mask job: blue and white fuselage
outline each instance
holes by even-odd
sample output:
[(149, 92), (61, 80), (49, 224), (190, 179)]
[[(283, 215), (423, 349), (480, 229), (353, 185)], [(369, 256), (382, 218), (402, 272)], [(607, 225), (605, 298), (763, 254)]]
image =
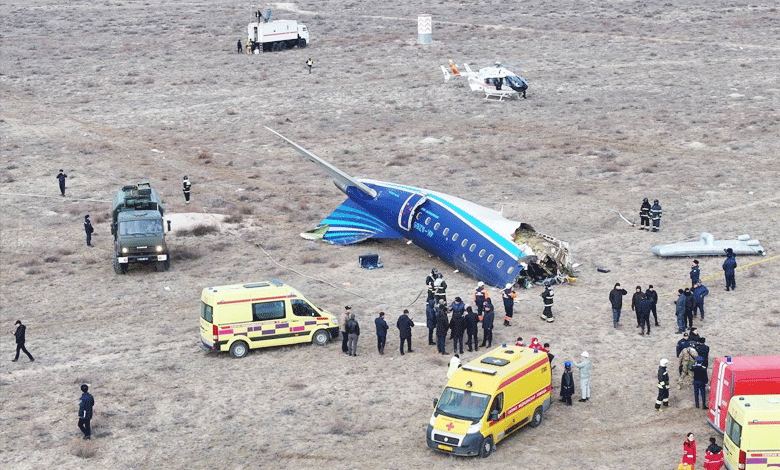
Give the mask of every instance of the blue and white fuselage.
[(515, 282), (521, 268), (520, 260), (540, 258), (527, 244), (519, 245), (514, 242), (514, 235), (521, 223), (504, 218), (499, 212), (454, 196), (421, 188), (367, 179), (357, 179), (352, 177), (276, 132), (267, 128), (282, 138), (302, 154), (328, 171), (337, 187), (349, 198), (323, 220), (316, 231), (324, 241), (343, 245), (357, 243), (370, 238), (408, 239), (426, 251), (485, 284), (503, 288), (506, 284)]

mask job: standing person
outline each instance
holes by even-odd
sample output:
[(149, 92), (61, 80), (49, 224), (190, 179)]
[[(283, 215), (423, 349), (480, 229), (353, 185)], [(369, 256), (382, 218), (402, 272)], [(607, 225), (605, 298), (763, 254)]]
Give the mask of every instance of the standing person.
[(407, 342), (407, 348), (409, 353), (413, 352), (411, 340), (412, 338), (412, 327), (414, 327), (414, 323), (408, 316), (409, 311), (405, 308), (402, 314), (397, 321), (397, 328), (399, 329), (400, 337), (400, 351), (401, 355), (404, 355), (404, 342)]
[(696, 342), (697, 344), (700, 337), (698, 333), (698, 328), (694, 327), (693, 326), (690, 330), (689, 337), (690, 342), (689, 346), (695, 346)]
[(306, 66), (307, 64), (309, 74), (311, 74), (312, 66), (313, 66), (313, 62), (312, 58), (308, 58), (307, 62), (306, 60)]
[(384, 318), (385, 313), (380, 311), (378, 316), (375, 320), (377, 340), (377, 346), (379, 354), (384, 354), (384, 349), (386, 342), (387, 332), (389, 327)]
[(688, 433), (686, 440), (683, 445), (683, 452), (682, 463), (688, 465), (695, 466), (697, 453), (695, 441), (693, 433)]
[(471, 306), (466, 307), (465, 324), (467, 336), (467, 348), (470, 353), (472, 350), (472, 343), (473, 345), (473, 350), (478, 351), (479, 344), (478, 337), (478, 331), (479, 319), (477, 313), (472, 310)]
[(685, 323), (687, 328), (693, 328), (693, 314), (695, 302), (694, 301), (693, 295), (689, 288), (684, 289), (685, 301)]
[(573, 377), (571, 366), (572, 365), (570, 361), (565, 361), (564, 365), (565, 367), (561, 380), (561, 389), (560, 394), (561, 398), (560, 401), (565, 403), (569, 406), (573, 405), (572, 404), (572, 397), (575, 392)]
[(698, 280), (695, 285), (692, 292), (694, 301), (693, 317), (695, 317), (698, 310), (699, 312), (701, 321), (705, 320), (704, 319), (704, 298), (709, 292), (706, 286), (703, 286), (700, 280)]
[(483, 306), (482, 324), (483, 332), (483, 340), (481, 346), (484, 347), (492, 347), (492, 334), (494, 318), (493, 307), (491, 302), (488, 299)]
[(475, 305), (477, 308), (477, 312), (478, 316), (483, 316), (483, 307), (485, 300), (489, 299), (489, 295), (487, 291), (484, 286), (484, 283), (480, 281), (475, 292), (474, 299)]
[(693, 289), (700, 280), (700, 269), (698, 260), (693, 260), (690, 271), (689, 276), (691, 280), (691, 289)]
[(650, 304), (652, 314), (654, 319), (655, 326), (659, 326), (657, 315), (657, 308), (658, 294), (654, 289), (653, 285), (649, 285), (649, 286), (645, 293), (646, 297), (651, 301), (651, 306)]
[(658, 394), (655, 405), (656, 411), (660, 412), (662, 403), (664, 407), (669, 407), (669, 391), (670, 381), (667, 368), (668, 360), (664, 358), (660, 360), (657, 376), (658, 384)]
[(183, 191), (186, 204), (189, 204), (190, 200), (191, 183), (187, 175), (184, 175), (183, 180)]
[(551, 323), (554, 321), (554, 317), (552, 309), (554, 302), (554, 292), (551, 286), (546, 286), (545, 291), (542, 292), (541, 296), (543, 300), (544, 307), (541, 317), (547, 321), (545, 322)]
[(437, 309), (436, 322), (437, 349), (440, 354), (447, 354), (446, 349), (446, 335), (449, 328), (449, 320), (447, 314), (447, 308), (444, 300), (442, 298)]
[(702, 364), (705, 369), (708, 369), (708, 362), (709, 364), (708, 358), (710, 350), (709, 346), (706, 345), (705, 342), (706, 341), (704, 337), (699, 337), (693, 347), (697, 350), (698, 356), (702, 356)]
[(637, 308), (637, 312), (640, 319), (640, 329), (641, 327), (640, 335), (645, 335), (645, 326), (647, 330), (646, 334), (650, 336), (650, 317), (651, 303), (649, 299), (643, 294), (641, 294), (641, 298), (639, 301)]
[(447, 378), (451, 378), (453, 374), (457, 371), (457, 369), (461, 367), (461, 361), (459, 357), (459, 354), (456, 353), (451, 359), (448, 365)]
[(735, 271), (737, 264), (732, 248), (726, 249), (727, 257), (722, 266), (724, 273), (726, 284), (726, 291), (732, 290), (736, 290), (735, 275)]
[(724, 464), (724, 455), (721, 447), (716, 444), (716, 439), (712, 436), (709, 440), (710, 444), (706, 450), (704, 461), (704, 470), (720, 470)]
[(94, 229), (89, 218), (89, 215), (85, 215), (84, 220), (84, 227), (86, 235), (86, 242), (87, 246), (92, 247), (91, 242), (92, 234), (94, 231)]
[(457, 310), (453, 309), (453, 313), (450, 325), (451, 336), (453, 340), (453, 353), (458, 353), (463, 354), (463, 336), (465, 328), (465, 320), (462, 314), (462, 310)]
[(545, 351), (548, 356), (548, 359), (551, 365), (551, 369), (552, 371), (555, 367), (556, 366), (552, 365), (553, 358), (554, 360), (555, 355), (550, 352), (550, 344), (546, 342), (545, 342), (543, 346), (542, 350)]
[(649, 202), (648, 198), (644, 198), (640, 208), (640, 212), (639, 212), (641, 224), (640, 229), (643, 230), (650, 230), (650, 218), (651, 206)]
[(622, 297), (628, 294), (627, 293), (626, 289), (622, 289), (620, 283), (616, 283), (613, 289), (609, 295), (609, 299), (612, 307), (613, 317), (613, 327), (617, 328), (619, 323), (622, 306)]
[(676, 348), (676, 356), (679, 357), (681, 353), (684, 349), (688, 347), (689, 343), (689, 335), (687, 332), (683, 332), (683, 336), (682, 337), (678, 342)]
[(442, 275), (444, 274), (438, 273), (436, 278), (434, 282), (434, 297), (437, 304), (442, 300), (446, 303), (446, 294), (447, 284)]
[(434, 300), (434, 295), (435, 291), (434, 284), (436, 279), (438, 275), (438, 270), (434, 267), (429, 274), (426, 279), (427, 295), (427, 301)]
[(242, 54), (242, 45), (240, 37), (237, 42), (237, 52), (238, 54)]
[(25, 342), (26, 326), (22, 324), (21, 320), (17, 320), (15, 324), (15, 329), (11, 332), (15, 335), (16, 345), (16, 355), (12, 362), (17, 362), (21, 351), (25, 353), (28, 357), (31, 362), (34, 361), (33, 356), (29, 353), (25, 347)]
[(65, 183), (67, 176), (62, 169), (60, 169), (58, 175), (55, 177), (58, 179), (59, 183), (59, 187), (61, 194), (61, 196), (65, 197), (65, 190), (66, 186)]
[(699, 396), (701, 396), (702, 409), (707, 409), (705, 396), (706, 384), (708, 382), (707, 369), (702, 365), (703, 359), (700, 355), (696, 357), (696, 363), (691, 368), (693, 375), (693, 382), (694, 396), (696, 408), (699, 408)]
[(461, 317), (464, 313), (465, 307), (465, 305), (460, 297), (456, 297), (454, 301), (450, 305), (450, 309), (453, 313), (453, 314), (457, 313), (461, 313)]
[(348, 334), (346, 329), (346, 325), (349, 319), (350, 314), (351, 306), (347, 305), (344, 311), (341, 315), (339, 321), (339, 326), (342, 337), (342, 350), (344, 353), (348, 353)]
[(88, 393), (88, 385), (82, 384), (81, 386), (82, 396), (80, 397), (78, 414), (79, 416), (78, 426), (84, 435), (83, 440), (91, 440), (91, 432), (90, 421), (92, 418), (93, 413), (94, 399), (91, 394)]
[[(683, 289), (678, 289), (678, 298), (675, 303), (677, 323), (678, 327), (676, 334), (684, 333), (686, 329), (685, 311), (686, 303), (686, 297)], [(679, 357), (679, 351), (678, 354)]]
[(510, 326), (510, 323), (513, 317), (513, 310), (514, 300), (517, 296), (515, 292), (511, 283), (507, 283), (504, 290), (502, 292), (502, 296), (505, 312), (504, 322), (504, 326)]
[(636, 286), (635, 292), (632, 296), (631, 309), (635, 312), (637, 321), (637, 328), (639, 328), (641, 323), (640, 319), (640, 315), (639, 311), (637, 307), (638, 307), (639, 302), (644, 295), (641, 286)]
[(653, 204), (651, 207), (651, 215), (653, 227), (651, 232), (658, 232), (660, 228), (660, 224), (662, 213), (662, 209), (659, 203), (659, 199), (655, 199)]
[(432, 295), (427, 302), (426, 313), (426, 325), (428, 329), (428, 344), (432, 345), (436, 344), (433, 339), (434, 334), (436, 326), (436, 314), (435, 301)]
[(586, 402), (590, 397), (590, 389), (589, 385), (591, 372), (591, 363), (589, 359), (589, 355), (587, 351), (581, 352), (582, 362), (575, 362), (572, 364), (580, 370), (581, 390), (582, 398), (577, 401), (581, 402)]
[(357, 356), (356, 352), (357, 344), (360, 332), (359, 324), (355, 318), (355, 314), (350, 312), (349, 319), (346, 325), (346, 329), (348, 336), (348, 354), (351, 356)]

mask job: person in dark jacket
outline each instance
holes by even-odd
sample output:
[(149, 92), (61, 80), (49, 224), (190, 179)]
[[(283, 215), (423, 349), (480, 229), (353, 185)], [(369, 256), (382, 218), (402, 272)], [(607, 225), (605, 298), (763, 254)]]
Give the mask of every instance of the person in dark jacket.
[(435, 343), (433, 339), (436, 327), (436, 312), (435, 301), (432, 296), (427, 302), (426, 313), (426, 325), (428, 329), (428, 345), (434, 345)]
[(502, 298), (505, 311), (504, 326), (510, 326), (513, 316), (513, 312), (514, 300), (517, 296), (513, 288), (512, 283), (507, 283), (504, 290), (502, 290)]
[(552, 323), (554, 320), (554, 315), (552, 309), (554, 302), (554, 292), (551, 286), (546, 286), (545, 291), (542, 292), (541, 296), (543, 300), (544, 309), (541, 315), (541, 318), (545, 319), (547, 323)]
[(436, 322), (437, 349), (440, 354), (447, 354), (445, 345), (447, 332), (449, 328), (449, 320), (447, 314), (447, 309), (445, 301), (442, 299), (437, 309)]
[(660, 222), (662, 215), (662, 209), (659, 203), (659, 200), (655, 199), (650, 212), (653, 227), (651, 232), (658, 232), (660, 228)]
[(15, 336), (16, 344), (16, 355), (12, 362), (17, 362), (21, 351), (25, 353), (28, 357), (30, 361), (34, 361), (33, 356), (29, 353), (25, 347), (25, 342), (26, 326), (22, 324), (21, 320), (16, 320), (14, 331), (12, 332)]
[(79, 417), (78, 426), (84, 435), (83, 439), (88, 441), (91, 437), (91, 432), (90, 421), (92, 418), (93, 413), (94, 399), (91, 394), (88, 393), (88, 385), (82, 383), (81, 387), (82, 395), (79, 401), (79, 408), (78, 413)]
[(572, 397), (575, 392), (574, 384), (570, 361), (565, 361), (564, 365), (565, 367), (561, 380), (561, 389), (560, 394), (561, 398), (560, 401), (565, 403), (569, 406), (573, 405), (572, 404)]
[(483, 306), (482, 326), (483, 330), (483, 340), (481, 346), (484, 347), (491, 347), (492, 343), (492, 334), (494, 318), (493, 306), (491, 301), (488, 299)]
[(455, 313), (459, 313), (463, 316), (465, 309), (465, 305), (460, 297), (455, 297), (455, 299), (450, 305), (450, 309), (454, 315)]
[(622, 306), (622, 297), (628, 294), (627, 293), (626, 289), (622, 289), (620, 283), (616, 283), (613, 289), (609, 295), (609, 299), (612, 307), (613, 317), (613, 327), (617, 328), (619, 323)]
[(700, 337), (698, 333), (698, 328), (694, 327), (690, 329), (689, 338), (690, 342), (689, 346), (694, 346), (698, 341)]
[(238, 39), (237, 44), (237, 52), (238, 54), (242, 54), (242, 44), (240, 39)]
[(700, 280), (700, 269), (698, 260), (693, 260), (690, 271), (689, 275), (691, 280), (691, 288), (692, 290)]
[(678, 342), (676, 346), (676, 356), (679, 357), (681, 352), (687, 347), (689, 346), (689, 334), (686, 332), (684, 332), (682, 337)]
[(726, 291), (732, 290), (736, 290), (735, 276), (735, 272), (737, 264), (732, 248), (726, 249), (727, 257), (722, 266), (724, 273), (726, 284)]
[(637, 312), (640, 319), (640, 329), (641, 327), (640, 335), (645, 335), (645, 326), (647, 330), (646, 334), (650, 336), (650, 319), (651, 301), (643, 294), (641, 294), (641, 297), (638, 303), (637, 308)]
[(640, 299), (644, 296), (641, 286), (636, 286), (635, 293), (632, 295), (631, 308), (635, 313), (637, 321), (637, 327), (639, 328), (641, 323), (639, 311), (637, 307)]
[(653, 285), (649, 285), (648, 289), (646, 290), (645, 294), (651, 302), (651, 310), (654, 320), (655, 326), (659, 326), (657, 315), (657, 308), (658, 294), (654, 289)]
[(474, 295), (474, 300), (477, 311), (478, 316), (483, 316), (483, 306), (486, 299), (489, 299), (489, 296), (483, 282), (480, 281)]
[(708, 367), (709, 361), (708, 357), (709, 357), (710, 348), (705, 343), (705, 337), (699, 337), (694, 345), (694, 347), (701, 358), (702, 356), (702, 364), (706, 371)]
[(443, 299), (446, 304), (446, 294), (447, 284), (444, 278), (442, 273), (438, 273), (436, 278), (434, 282), (434, 297), (437, 303)]
[(667, 368), (668, 360), (666, 359), (661, 359), (657, 375), (658, 384), (658, 394), (655, 405), (655, 410), (661, 412), (661, 406), (668, 407), (669, 405), (669, 388), (670, 382)]
[(695, 317), (698, 310), (700, 315), (700, 320), (704, 321), (704, 297), (707, 296), (709, 292), (706, 286), (703, 286), (700, 280), (695, 284), (692, 292), (694, 300), (694, 304), (693, 317)]
[(190, 200), (191, 185), (192, 185), (190, 180), (189, 180), (187, 175), (184, 175), (183, 180), (182, 186), (186, 204), (189, 204)]
[(375, 320), (377, 340), (377, 345), (379, 354), (384, 354), (384, 349), (386, 342), (387, 332), (389, 327), (384, 318), (385, 313), (380, 311), (378, 316)]
[(89, 215), (85, 215), (84, 220), (84, 227), (86, 235), (86, 242), (87, 246), (92, 246), (91, 243), (92, 234), (94, 231), (94, 229), (89, 218)]
[(436, 268), (432, 268), (431, 273), (427, 276), (426, 281), (427, 293), (427, 301), (430, 301), (434, 299), (435, 290), (434, 283), (438, 275), (438, 271)]
[(639, 211), (641, 225), (640, 226), (640, 230), (650, 230), (650, 217), (651, 205), (649, 202), (648, 198), (644, 198), (640, 208), (640, 213)]
[(709, 440), (710, 444), (706, 450), (704, 461), (704, 470), (720, 470), (724, 464), (724, 456), (721, 447), (716, 444), (716, 439), (712, 436)]
[(676, 314), (678, 329), (677, 334), (683, 333), (686, 329), (685, 311), (686, 301), (686, 297), (683, 289), (678, 289), (678, 298), (675, 303)]
[(359, 324), (355, 318), (355, 313), (351, 313), (346, 325), (346, 331), (348, 335), (348, 354), (351, 356), (357, 356), (356, 351), (358, 341), (360, 332)]
[[(467, 343), (466, 343), (469, 353), (473, 350), (478, 351), (479, 344), (478, 337), (478, 331), (479, 321), (478, 314), (472, 310), (471, 306), (466, 307), (465, 323), (465, 327), (467, 335)], [(473, 349), (471, 348), (473, 343)]]
[(696, 359), (696, 363), (692, 366), (694, 395), (696, 408), (699, 408), (699, 395), (701, 398), (702, 408), (707, 409), (705, 395), (706, 383), (708, 382), (707, 369), (702, 365), (703, 359), (700, 355)]
[(408, 315), (409, 311), (405, 308), (402, 314), (397, 321), (397, 328), (399, 329), (400, 337), (400, 351), (401, 355), (404, 355), (404, 342), (408, 343), (407, 344), (407, 348), (409, 353), (413, 352), (412, 347), (411, 338), (412, 340), (412, 327), (414, 327), (414, 322), (410, 319)]
[(695, 303), (692, 292), (687, 287), (684, 291), (685, 299), (685, 313), (684, 311), (685, 324), (687, 328), (693, 328), (693, 312)]
[(459, 353), (463, 355), (463, 336), (465, 329), (465, 320), (460, 310), (453, 310), (452, 318), (449, 327), (451, 332), (451, 336), (453, 340), (453, 354)]
[(65, 183), (67, 176), (62, 169), (60, 169), (58, 174), (56, 177), (58, 180), (59, 184), (59, 188), (61, 192), (61, 196), (65, 197), (65, 190), (66, 186)]

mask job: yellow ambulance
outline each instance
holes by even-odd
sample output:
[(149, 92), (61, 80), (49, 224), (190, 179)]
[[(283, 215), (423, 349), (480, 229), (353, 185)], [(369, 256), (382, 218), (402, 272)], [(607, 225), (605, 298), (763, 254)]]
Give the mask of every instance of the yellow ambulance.
[(760, 470), (775, 468), (780, 468), (780, 395), (740, 395), (730, 398), (723, 441), (724, 445), (724, 463), (729, 470)]
[(234, 358), (244, 358), (250, 349), (311, 342), (322, 346), (338, 335), (338, 319), (333, 315), (316, 307), (294, 288), (275, 279), (262, 282), (209, 287), (202, 290), (200, 320), (201, 348), (208, 351), (229, 351)]
[(496, 444), (515, 431), (527, 424), (535, 428), (541, 424), (544, 412), (551, 406), (551, 367), (546, 353), (526, 347), (503, 345), (473, 360), (456, 371), (449, 380), (440, 398), (434, 400), (434, 411), (427, 430), (427, 445), (437, 451), (459, 455), (488, 457), (492, 452)]

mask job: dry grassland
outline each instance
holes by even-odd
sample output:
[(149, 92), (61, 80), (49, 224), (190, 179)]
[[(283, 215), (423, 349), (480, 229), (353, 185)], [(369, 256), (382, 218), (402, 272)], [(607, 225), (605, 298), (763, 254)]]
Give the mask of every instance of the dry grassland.
[[(409, 468), (658, 469), (676, 466), (686, 432), (696, 432), (700, 455), (711, 432), (689, 391), (672, 390), (672, 407), (662, 415), (653, 413), (658, 359), (674, 357), (673, 292), (687, 283), (690, 260), (658, 259), (649, 252), (653, 244), (696, 239), (702, 230), (727, 239), (746, 232), (760, 240), (771, 256), (778, 252), (780, 95), (780, 28), (776, 7), (735, 1), (501, 2), (302, 2), (274, 9), (274, 18), (298, 19), (310, 26), (310, 48), (252, 56), (235, 54), (235, 45), (253, 14), (248, 1), (6, 1), (2, 2), (0, 214), (0, 323), (4, 332), (19, 318), (28, 326), (28, 347), (37, 361), (11, 363), (13, 336), (3, 333), (0, 373), (0, 468), (229, 468)], [(540, 428), (520, 430), (484, 462), (435, 454), (424, 445), (432, 400), (444, 386), (446, 359), (424, 344), (425, 327), (415, 328), (414, 353), (400, 358), (394, 333), (383, 357), (375, 353), (372, 319), (382, 309), (392, 324), (407, 305), (417, 321), (425, 320), (419, 295), (426, 273), (434, 266), (446, 273), (450, 294), (470, 298), (475, 282), (402, 241), (339, 247), (305, 241), (297, 234), (313, 227), (344, 199), (324, 174), (263, 129), (267, 124), (354, 175), (443, 191), (494, 208), (567, 241), (582, 267), (579, 282), (557, 288), (555, 324), (541, 322), (539, 289), (519, 293), (516, 326), (495, 329), (496, 342), (535, 336), (552, 343), (557, 386), (562, 362), (588, 349), (594, 362), (591, 403), (552, 407)], [(203, 286), (265, 279), (274, 276), (300, 288), (314, 303), (335, 312), (352, 303), (363, 328), (357, 359), (344, 356), (338, 345), (289, 347), (252, 353), (242, 361), (198, 349), (198, 301)], [(108, 200), (121, 185), (147, 178), (165, 196), (169, 213), (213, 213), (229, 217), (215, 233), (171, 232), (172, 269), (164, 274), (138, 268), (121, 277), (112, 272)], [(711, 291), (702, 330), (713, 356), (779, 353), (780, 318), (776, 294), (780, 260), (771, 260), (737, 272), (737, 292), (723, 292), (719, 258), (704, 258), (701, 271)], [(530, 84), (527, 100), (494, 104), (466, 91), (465, 83), (444, 84), (438, 67), (449, 59), (481, 66), (498, 59), (522, 69)], [(626, 308), (623, 328), (612, 330), (607, 293), (617, 280), (625, 286), (656, 284), (661, 324), (649, 337), (638, 337)], [(630, 228), (613, 210), (635, 219), (642, 197), (659, 198), (664, 208), (663, 231), (654, 235)], [(83, 444), (76, 425), (79, 384), (89, 382), (96, 400), (93, 442)], [(416, 45), (417, 13), (433, 15), (433, 44)], [(385, 269), (361, 271), (356, 260), (362, 253), (380, 253)], [(81, 220), (89, 212), (96, 230), (92, 250), (85, 247)], [(180, 187), (184, 173), (193, 181), (193, 204), (184, 206)], [(61, 167), (69, 175), (67, 197), (60, 197), (54, 176)], [(313, 74), (306, 73), (306, 58), (314, 58)], [(761, 259), (740, 257), (741, 266)]]

